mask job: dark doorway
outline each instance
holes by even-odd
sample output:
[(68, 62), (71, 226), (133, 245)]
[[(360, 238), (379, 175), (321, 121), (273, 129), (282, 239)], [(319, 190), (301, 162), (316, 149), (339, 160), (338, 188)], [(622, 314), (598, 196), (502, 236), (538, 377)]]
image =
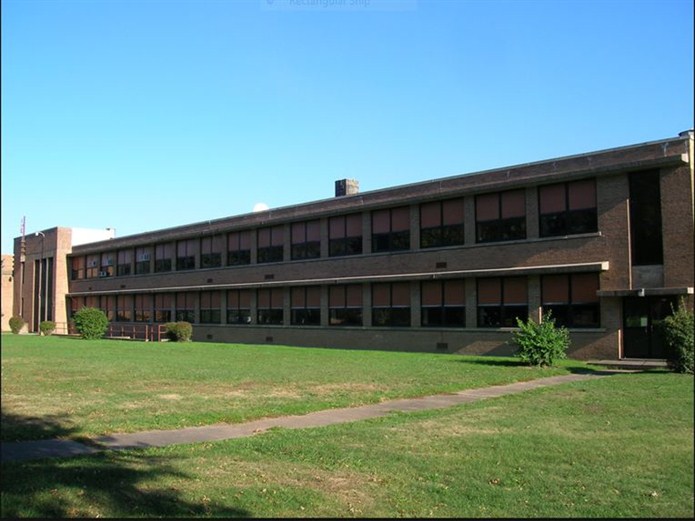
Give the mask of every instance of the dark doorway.
[(623, 358), (665, 358), (663, 336), (659, 326), (663, 319), (672, 314), (677, 305), (676, 297), (652, 297), (628, 297), (623, 300), (623, 324), (624, 328), (623, 353)]

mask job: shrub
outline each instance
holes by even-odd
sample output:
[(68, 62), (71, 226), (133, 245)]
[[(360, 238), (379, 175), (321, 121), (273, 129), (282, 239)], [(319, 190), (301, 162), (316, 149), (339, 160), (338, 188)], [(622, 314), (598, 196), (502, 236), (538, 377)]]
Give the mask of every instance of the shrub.
[(526, 323), (517, 317), (518, 331), (513, 332), (513, 342), (519, 346), (516, 355), (523, 361), (531, 365), (540, 366), (551, 366), (555, 360), (565, 358), (567, 350), (570, 344), (569, 332), (564, 326), (556, 327), (554, 318), (549, 313), (541, 317), (540, 323), (534, 322), (530, 317)]
[(49, 336), (55, 331), (56, 327), (56, 323), (53, 321), (42, 321), (39, 326), (40, 331), (42, 335), (47, 336)]
[(177, 322), (172, 322), (165, 324), (166, 335), (169, 340), (179, 342), (186, 342), (191, 340), (193, 329), (191, 323), (184, 321), (179, 321)]
[(24, 326), (25, 322), (23, 318), (19, 316), (12, 316), (9, 320), (9, 326), (13, 334), (18, 334)]
[(83, 307), (75, 313), (73, 318), (76, 330), (85, 339), (95, 339), (102, 338), (105, 334), (108, 328), (109, 322), (107, 317), (101, 309), (90, 307)]
[(664, 336), (667, 360), (669, 365), (674, 371), (693, 374), (694, 342), (694, 330), (695, 324), (693, 312), (688, 310), (684, 300), (681, 300), (679, 307), (674, 311), (672, 315), (666, 318), (661, 324), (662, 331)]

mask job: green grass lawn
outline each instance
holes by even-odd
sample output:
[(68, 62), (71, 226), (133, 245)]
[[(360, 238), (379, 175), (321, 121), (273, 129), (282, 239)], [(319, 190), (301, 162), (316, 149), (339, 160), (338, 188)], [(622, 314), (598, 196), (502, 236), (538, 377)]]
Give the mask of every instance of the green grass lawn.
[[(564, 517), (693, 518), (693, 377), (664, 372), (625, 374), (555, 386), (438, 410), (397, 414), (366, 421), (302, 430), (275, 429), (249, 438), (136, 451), (106, 452), (95, 456), (2, 464), (1, 517)], [(218, 390), (194, 403), (223, 408), (220, 387), (244, 392), (227, 406), (245, 408), (247, 417), (368, 402), (388, 397), (417, 395), (558, 374), (572, 370), (572, 363), (544, 372), (517, 366), (509, 359), (326, 350), (260, 346), (184, 345), (151, 345), (109, 341), (95, 343), (53, 338), (3, 337), (2, 362), (3, 415), (12, 416), (16, 433), (41, 432), (40, 420), (51, 399), (34, 393), (57, 393), (53, 421), (68, 436), (94, 434), (112, 426), (137, 428), (148, 408), (131, 415), (119, 393), (146, 401), (146, 393), (177, 394), (192, 393), (204, 397), (208, 386)], [(104, 416), (118, 413), (119, 419), (94, 421), (86, 404), (69, 409), (70, 394), (79, 396), (81, 385), (94, 400), (106, 392), (110, 399), (102, 402)], [(206, 418), (204, 410), (177, 413), (174, 405), (165, 417)], [(34, 418), (35, 425), (22, 432), (20, 419)], [(4, 393), (12, 391), (12, 406), (7, 406)], [(278, 401), (283, 386), (292, 391)]]
[(566, 361), (554, 368), (540, 370), (522, 365), (512, 358), (466, 357), (451, 355), (201, 343), (150, 343), (112, 340), (88, 341), (73, 338), (2, 335), (2, 441), (63, 437), (80, 438), (120, 432), (175, 428), (223, 423), (238, 423), (266, 417), (307, 413), (312, 411), (373, 403), (396, 398), (421, 396), (562, 374), (585, 367), (584, 363)]

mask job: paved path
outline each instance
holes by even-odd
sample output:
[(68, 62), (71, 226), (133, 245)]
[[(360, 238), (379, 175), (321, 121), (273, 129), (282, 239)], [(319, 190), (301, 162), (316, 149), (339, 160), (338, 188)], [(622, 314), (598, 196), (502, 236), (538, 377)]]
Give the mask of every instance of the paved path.
[(406, 412), (441, 408), (521, 392), (532, 389), (605, 376), (613, 372), (561, 375), (529, 381), (461, 391), (455, 393), (408, 399), (401, 399), (369, 405), (320, 411), (298, 416), (289, 416), (257, 420), (242, 424), (225, 424), (169, 430), (149, 431), (103, 436), (93, 439), (93, 444), (87, 445), (70, 440), (61, 439), (2, 443), (1, 461), (20, 461), (53, 457), (69, 457), (99, 453), (105, 450), (117, 450), (153, 447), (208, 441), (216, 441), (251, 436), (274, 427), (293, 429), (315, 427), (355, 421), (384, 416), (394, 412)]

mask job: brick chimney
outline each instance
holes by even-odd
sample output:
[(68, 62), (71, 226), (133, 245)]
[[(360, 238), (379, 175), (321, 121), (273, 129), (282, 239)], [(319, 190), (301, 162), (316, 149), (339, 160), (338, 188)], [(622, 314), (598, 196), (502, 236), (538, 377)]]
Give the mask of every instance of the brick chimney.
[(359, 193), (359, 181), (352, 179), (343, 179), (335, 181), (335, 196), (338, 197), (355, 194)]

